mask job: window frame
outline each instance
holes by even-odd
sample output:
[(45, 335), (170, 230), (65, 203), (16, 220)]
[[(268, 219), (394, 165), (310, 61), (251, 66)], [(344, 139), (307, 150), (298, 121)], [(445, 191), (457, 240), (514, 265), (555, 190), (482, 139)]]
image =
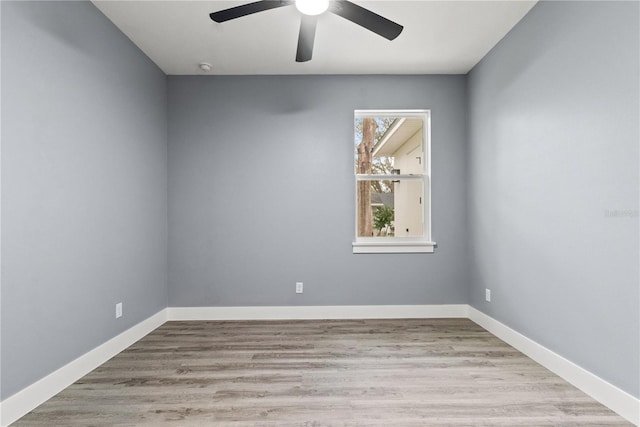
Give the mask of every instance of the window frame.
[(390, 175), (376, 174), (358, 174), (354, 167), (354, 217), (355, 221), (354, 238), (352, 245), (354, 254), (371, 253), (433, 253), (436, 243), (432, 240), (431, 215), (431, 109), (419, 110), (377, 109), (356, 109), (354, 113), (354, 139), (355, 137), (355, 123), (357, 119), (380, 117), (403, 118), (422, 118), (423, 122), (422, 131), (423, 156), (422, 163), (423, 168), (422, 175), (413, 174), (407, 175), (393, 175), (393, 180), (421, 180), (423, 184), (423, 232), (422, 236), (404, 237), (364, 237), (358, 236), (358, 209), (357, 190), (359, 181), (383, 180)]

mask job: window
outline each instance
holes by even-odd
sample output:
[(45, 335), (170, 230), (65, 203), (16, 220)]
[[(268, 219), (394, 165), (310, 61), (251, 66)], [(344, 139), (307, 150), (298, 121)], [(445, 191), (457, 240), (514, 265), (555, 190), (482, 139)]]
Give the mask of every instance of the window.
[(431, 239), (430, 214), (430, 110), (356, 110), (354, 124), (355, 131), (354, 146), (355, 193), (356, 205), (356, 233), (352, 248), (355, 253), (433, 252), (435, 244)]

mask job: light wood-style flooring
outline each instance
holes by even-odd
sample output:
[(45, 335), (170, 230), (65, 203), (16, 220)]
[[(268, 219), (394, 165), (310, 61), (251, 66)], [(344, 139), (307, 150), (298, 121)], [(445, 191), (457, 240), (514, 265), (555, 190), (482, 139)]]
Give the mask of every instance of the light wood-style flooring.
[(256, 321), (209, 321), (169, 322), (89, 374), (18, 421), (15, 426), (522, 426), (622, 426), (631, 424), (467, 319)]

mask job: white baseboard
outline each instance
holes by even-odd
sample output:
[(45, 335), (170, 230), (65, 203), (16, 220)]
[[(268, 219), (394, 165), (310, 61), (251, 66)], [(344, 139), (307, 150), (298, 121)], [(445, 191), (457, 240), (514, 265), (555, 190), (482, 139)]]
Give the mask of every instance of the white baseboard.
[(315, 319), (417, 318), (468, 318), (499, 338), (503, 340), (634, 424), (640, 425), (640, 400), (539, 344), (476, 309), (465, 304), (447, 305), (337, 306), (232, 307), (170, 307), (161, 311), (10, 397), (0, 403), (0, 425), (5, 426), (15, 421), (149, 333), (167, 321), (198, 320), (258, 320)]
[(256, 306), (250, 307), (168, 307), (167, 312), (167, 320), (252, 320), (327, 319), (422, 318), (468, 318), (468, 305), (464, 304), (455, 304), (451, 305), (380, 305), (346, 306), (268, 306), (260, 307)]
[(476, 309), (468, 306), (469, 319), (529, 357), (623, 417), (636, 425), (640, 425), (640, 400), (563, 357), (514, 330)]
[(101, 345), (72, 361), (50, 374), (6, 399), (0, 403), (1, 425), (6, 426), (14, 422), (82, 377), (142, 338), (146, 335), (166, 322), (166, 308), (125, 331)]

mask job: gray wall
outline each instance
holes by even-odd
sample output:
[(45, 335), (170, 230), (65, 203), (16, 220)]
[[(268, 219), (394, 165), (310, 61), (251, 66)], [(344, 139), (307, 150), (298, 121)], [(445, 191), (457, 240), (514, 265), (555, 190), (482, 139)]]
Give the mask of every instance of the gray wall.
[[(540, 3), (468, 76), (390, 76), (174, 77), (167, 78), (88, 2), (2, 2), (2, 205), (1, 395), (2, 400), (166, 306), (189, 306), (470, 303), (483, 311), (631, 393), (639, 397), (638, 190), (638, 3)], [(433, 255), (353, 255), (354, 211), (352, 156), (352, 110), (364, 108), (428, 108), (432, 109), (433, 235), (439, 246)], [(125, 317), (114, 320), (114, 304), (123, 300)], [(294, 294), (294, 281), (305, 281), (305, 294)], [(169, 130), (169, 186), (167, 199), (167, 119)], [(484, 303), (484, 288), (492, 288), (494, 302)]]
[[(166, 79), (162, 72), (150, 61), (89, 2), (2, 2), (2, 277), (2, 399), (9, 396), (149, 316), (166, 307), (166, 249), (167, 245), (166, 194)], [(118, 301), (124, 302), (124, 317), (116, 321), (113, 308)]]
[[(283, 77), (169, 77), (169, 306), (420, 304), (467, 303), (468, 291), (465, 188), (465, 76), (287, 76)], [(351, 244), (354, 237), (353, 110), (370, 108), (432, 109), (433, 235), (438, 244), (435, 254), (352, 254)], [(294, 294), (295, 281), (304, 281), (305, 294)]]
[[(639, 2), (540, 2), (469, 75), (469, 174), (472, 245), (471, 304), (477, 308), (635, 396), (640, 396), (639, 259), (638, 195), (639, 181)], [(485, 287), (492, 289), (492, 303), (484, 302)]]

